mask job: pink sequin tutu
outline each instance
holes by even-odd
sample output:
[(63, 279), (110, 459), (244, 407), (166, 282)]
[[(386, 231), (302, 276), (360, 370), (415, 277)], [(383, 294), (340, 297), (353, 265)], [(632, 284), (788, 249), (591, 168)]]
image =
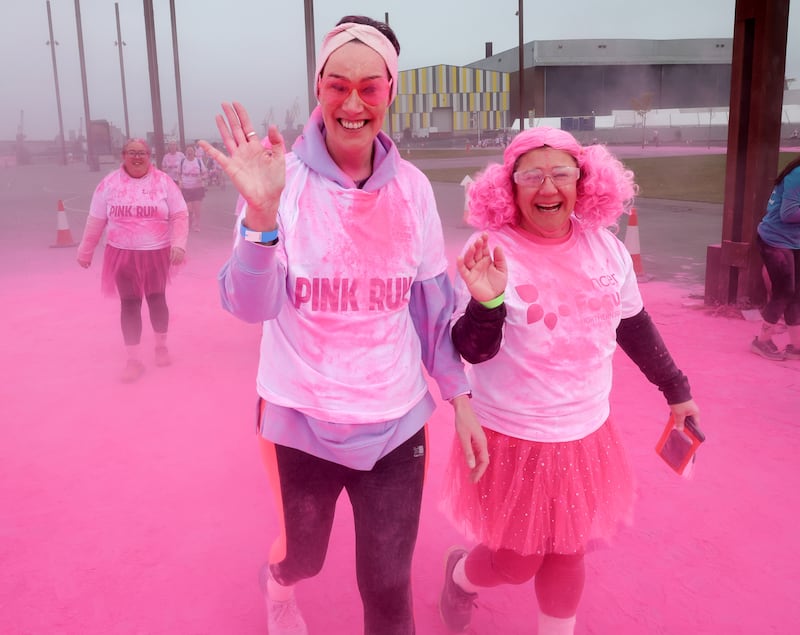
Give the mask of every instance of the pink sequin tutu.
[(163, 293), (169, 280), (170, 266), (170, 246), (153, 250), (136, 250), (120, 249), (106, 244), (104, 254), (101, 281), (101, 287), (104, 294), (112, 296), (119, 294), (120, 297), (141, 297), (154, 293)]
[(631, 521), (634, 498), (634, 483), (632, 473), (616, 430), (609, 419), (596, 431), (581, 440), (555, 443), (542, 443), (517, 439), (485, 428), (490, 458), (489, 468), (477, 484), (471, 483), (459, 441), (455, 438), (446, 472), (442, 510), (466, 537), (491, 549), (509, 549), (521, 554), (572, 553), (583, 551), (594, 541), (608, 540), (622, 523)]

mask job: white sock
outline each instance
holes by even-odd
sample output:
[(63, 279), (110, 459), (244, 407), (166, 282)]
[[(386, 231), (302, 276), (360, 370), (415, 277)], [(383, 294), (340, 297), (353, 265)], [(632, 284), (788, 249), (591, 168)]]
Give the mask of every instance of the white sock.
[(538, 619), (538, 635), (573, 635), (576, 621), (576, 616), (565, 618), (559, 618), (546, 615), (539, 610)]
[(267, 588), (268, 594), (271, 600), (281, 602), (287, 601), (293, 597), (294, 593), (294, 585), (289, 586), (285, 586), (278, 584), (270, 574), (267, 584)]
[(800, 325), (792, 325), (787, 327), (787, 328), (789, 334), (790, 342), (795, 350), (800, 350)]
[(167, 333), (154, 333), (156, 346), (159, 347), (166, 347)]
[(126, 345), (127, 355), (128, 353), (128, 359), (135, 360), (139, 361), (141, 357), (140, 350), (141, 346), (139, 344), (135, 345)]
[(771, 338), (774, 333), (776, 325), (771, 324), (763, 320), (760, 332), (758, 336), (758, 341), (764, 342), (771, 341)]
[(465, 556), (455, 565), (452, 576), (455, 583), (464, 591), (468, 593), (477, 593), (481, 588), (470, 582), (465, 571), (465, 564), (467, 557)]

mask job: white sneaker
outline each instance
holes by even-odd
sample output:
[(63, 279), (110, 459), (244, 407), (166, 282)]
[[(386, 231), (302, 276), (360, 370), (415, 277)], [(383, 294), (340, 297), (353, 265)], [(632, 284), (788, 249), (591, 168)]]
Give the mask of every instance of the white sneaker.
[(268, 591), (268, 581), (272, 578), (268, 563), (264, 564), (259, 571), (259, 584), (264, 597), (268, 616), (268, 635), (308, 635), (307, 626), (297, 605), (294, 593), (287, 601), (277, 601), (270, 598)]

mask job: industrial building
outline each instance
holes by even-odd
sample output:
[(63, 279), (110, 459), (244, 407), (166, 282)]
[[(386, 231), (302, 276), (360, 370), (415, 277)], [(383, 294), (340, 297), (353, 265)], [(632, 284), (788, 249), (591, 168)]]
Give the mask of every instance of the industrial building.
[[(524, 45), (523, 112), (530, 121), (557, 118), (565, 129), (594, 130), (598, 117), (608, 118), (618, 111), (636, 112), (638, 105), (647, 110), (660, 111), (668, 109), (726, 109), (729, 104), (732, 39), (707, 38), (662, 40), (615, 39), (553, 40), (528, 42)], [(442, 65), (401, 71), (397, 99), (391, 110), (389, 128), (395, 135), (407, 129), (415, 136), (474, 134), (512, 128), (519, 115), (519, 48), (514, 48), (493, 55), (491, 43), (486, 43), (486, 57), (461, 67)]]

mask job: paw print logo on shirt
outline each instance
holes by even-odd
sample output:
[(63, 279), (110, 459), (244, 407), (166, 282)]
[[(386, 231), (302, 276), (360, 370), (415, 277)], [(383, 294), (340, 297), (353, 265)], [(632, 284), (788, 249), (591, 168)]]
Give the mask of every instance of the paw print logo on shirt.
[(536, 286), (532, 284), (526, 284), (515, 287), (515, 291), (523, 301), (529, 304), (527, 311), (527, 323), (531, 324), (542, 321), (549, 330), (553, 330), (556, 327), (559, 317), (565, 317), (570, 315), (570, 309), (568, 305), (564, 304), (559, 304), (556, 312), (548, 311), (538, 302), (540, 294)]

